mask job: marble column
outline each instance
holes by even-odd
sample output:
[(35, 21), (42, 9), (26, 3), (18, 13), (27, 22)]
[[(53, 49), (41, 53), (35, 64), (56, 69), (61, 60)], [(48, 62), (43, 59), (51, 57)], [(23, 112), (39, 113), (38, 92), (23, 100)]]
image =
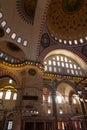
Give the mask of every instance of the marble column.
[(52, 85), (52, 101), (53, 105), (52, 103), (53, 107), (53, 115), (55, 118), (55, 130), (58, 130), (58, 126), (57, 113), (56, 100), (56, 87), (55, 80)]

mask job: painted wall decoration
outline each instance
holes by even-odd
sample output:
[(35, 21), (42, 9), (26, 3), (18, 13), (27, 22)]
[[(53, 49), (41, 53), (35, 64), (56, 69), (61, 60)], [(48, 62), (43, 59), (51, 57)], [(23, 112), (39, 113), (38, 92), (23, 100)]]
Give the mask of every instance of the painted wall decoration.
[(28, 75), (35, 76), (36, 74), (36, 70), (32, 68), (30, 69), (29, 69), (28, 73), (30, 74)]
[(76, 11), (79, 10), (83, 3), (83, 0), (63, 0), (63, 8), (66, 12), (71, 13)]
[(27, 15), (31, 17), (33, 19), (35, 14), (36, 4), (37, 4), (37, 0), (23, 0), (24, 8), (25, 11)]
[(16, 2), (17, 4), (17, 8), (19, 13), (23, 20), (27, 22), (28, 23), (29, 23), (33, 24), (35, 13), (37, 2), (37, 0), (17, 0)]
[(44, 33), (41, 38), (41, 44), (43, 48), (45, 48), (49, 46), (50, 44), (50, 38), (48, 34), (46, 33)]

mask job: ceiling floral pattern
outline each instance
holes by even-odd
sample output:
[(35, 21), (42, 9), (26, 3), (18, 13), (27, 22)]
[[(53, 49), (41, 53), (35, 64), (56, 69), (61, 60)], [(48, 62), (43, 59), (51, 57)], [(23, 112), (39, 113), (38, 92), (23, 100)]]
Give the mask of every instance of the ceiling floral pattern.
[(65, 44), (68, 43), (71, 45), (75, 42), (76, 46), (78, 42), (82, 44), (85, 40), (87, 36), (87, 1), (85, 0), (84, 1), (82, 0), (52, 0), (49, 7), (47, 16), (47, 20), (46, 24), (47, 24), (48, 31), (51, 35), (53, 37), (58, 40), (58, 41), (62, 43), (63, 41)]

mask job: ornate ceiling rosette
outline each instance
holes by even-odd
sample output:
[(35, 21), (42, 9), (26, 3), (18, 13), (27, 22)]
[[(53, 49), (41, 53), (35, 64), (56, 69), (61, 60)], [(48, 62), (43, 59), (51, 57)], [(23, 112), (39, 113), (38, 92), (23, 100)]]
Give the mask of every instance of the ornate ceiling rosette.
[(47, 17), (47, 27), (50, 34), (54, 39), (60, 43), (63, 43), (67, 45), (75, 45), (80, 44), (80, 45), (86, 41), (87, 41), (87, 0), (52, 0), (49, 7)]
[(34, 76), (36, 75), (36, 70), (32, 68), (28, 70), (29, 75)]
[(23, 20), (27, 23), (29, 23), (33, 24), (34, 21), (35, 11), (37, 3), (37, 0), (18, 0), (16, 1), (17, 5), (17, 9), (19, 13), (19, 14)]
[(49, 33), (44, 33), (41, 38), (41, 44), (43, 48), (47, 48), (50, 44), (50, 38), (48, 34)]

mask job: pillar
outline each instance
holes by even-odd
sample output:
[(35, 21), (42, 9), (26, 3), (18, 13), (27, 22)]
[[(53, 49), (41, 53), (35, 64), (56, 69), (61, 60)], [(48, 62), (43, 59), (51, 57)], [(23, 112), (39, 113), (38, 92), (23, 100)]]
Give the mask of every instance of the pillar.
[(56, 101), (56, 86), (55, 81), (53, 81), (52, 88), (52, 101), (53, 105), (52, 103), (53, 107), (53, 115), (55, 118), (55, 130), (58, 130), (58, 125), (57, 114)]

